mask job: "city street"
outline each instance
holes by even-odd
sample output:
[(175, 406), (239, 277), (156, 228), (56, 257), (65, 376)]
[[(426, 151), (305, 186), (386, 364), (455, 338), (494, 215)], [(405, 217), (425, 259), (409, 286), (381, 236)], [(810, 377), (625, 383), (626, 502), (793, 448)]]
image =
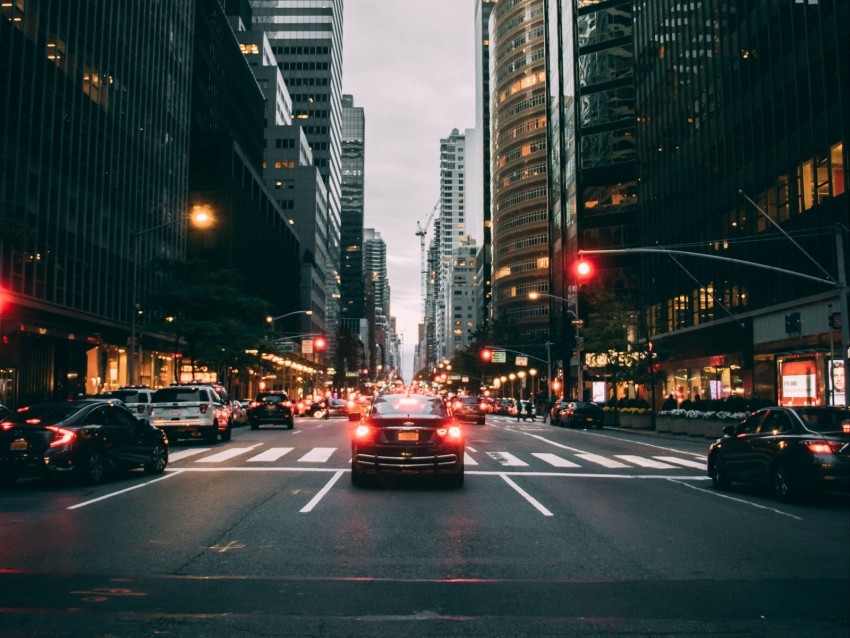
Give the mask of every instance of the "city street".
[(451, 490), (429, 481), (386, 481), (365, 490), (351, 487), (347, 420), (298, 419), (294, 430), (236, 428), (230, 442), (211, 445), (193, 442), (174, 444), (166, 474), (152, 478), (137, 471), (92, 487), (27, 480), (0, 494), (0, 632), (4, 636), (545, 636), (585, 635), (692, 636), (847, 636), (850, 593), (850, 512), (846, 496), (827, 494), (802, 503), (781, 504), (759, 489), (739, 486), (717, 493), (703, 471), (708, 440), (616, 430), (571, 430), (488, 415), (486, 426), (469, 425), (465, 487)]

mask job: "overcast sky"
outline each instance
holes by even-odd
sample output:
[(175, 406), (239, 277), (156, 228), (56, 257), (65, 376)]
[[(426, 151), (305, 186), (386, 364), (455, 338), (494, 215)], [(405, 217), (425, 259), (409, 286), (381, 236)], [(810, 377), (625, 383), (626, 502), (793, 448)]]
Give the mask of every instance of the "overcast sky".
[[(366, 127), (365, 156), (365, 227), (375, 228), (387, 243), (387, 266), (391, 289), (391, 311), (403, 336), (403, 368), (405, 380), (410, 382), (418, 324), (421, 319), (420, 242), (416, 234), (418, 219), (424, 223), (439, 197), (439, 140), (449, 136), (452, 130), (475, 127), (474, 0), (345, 0), (343, 22), (343, 93), (353, 95), (355, 106), (364, 107)], [(433, 223), (426, 240), (432, 238)]]

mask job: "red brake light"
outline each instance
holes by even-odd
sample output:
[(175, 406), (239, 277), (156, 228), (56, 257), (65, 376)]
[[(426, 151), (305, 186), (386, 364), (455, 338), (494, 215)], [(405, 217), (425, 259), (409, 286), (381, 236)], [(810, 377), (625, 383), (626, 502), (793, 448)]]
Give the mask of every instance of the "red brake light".
[(462, 430), (458, 425), (448, 427), (448, 437), (452, 439), (458, 439), (462, 438)]
[(356, 404), (355, 402), (350, 400), (350, 401), (347, 402), (347, 407), (349, 410), (353, 410), (356, 409)]
[(802, 442), (812, 454), (831, 454), (838, 453), (844, 444), (842, 442), (834, 441), (825, 441), (810, 440)]
[(7, 431), (14, 427), (14, 424), (10, 422), (3, 422), (0, 426), (5, 431)]
[(481, 411), (485, 411), (487, 408), (487, 404), (486, 402), (483, 402), (479, 403), (479, 408)]
[(363, 439), (367, 438), (371, 435), (372, 429), (368, 425), (364, 425), (360, 424), (355, 428), (354, 433), (355, 438), (359, 439)]
[(50, 443), (50, 447), (55, 447), (68, 444), (74, 439), (76, 435), (75, 432), (56, 426), (47, 426), (48, 429), (54, 432), (54, 440)]

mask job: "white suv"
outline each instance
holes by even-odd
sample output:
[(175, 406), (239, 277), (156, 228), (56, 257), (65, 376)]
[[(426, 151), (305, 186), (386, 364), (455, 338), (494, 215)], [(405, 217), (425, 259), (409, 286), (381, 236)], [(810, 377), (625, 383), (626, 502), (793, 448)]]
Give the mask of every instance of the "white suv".
[(154, 390), (148, 387), (144, 387), (124, 386), (116, 390), (109, 391), (105, 393), (105, 397), (120, 399), (133, 413), (137, 419), (147, 418), (147, 409), (152, 397)]
[(222, 441), (228, 441), (231, 437), (231, 427), (230, 408), (211, 385), (197, 384), (199, 385), (177, 385), (159, 389), (153, 394), (148, 410), (151, 425), (162, 429), (170, 439), (191, 438), (202, 438), (208, 442), (215, 442), (220, 435)]

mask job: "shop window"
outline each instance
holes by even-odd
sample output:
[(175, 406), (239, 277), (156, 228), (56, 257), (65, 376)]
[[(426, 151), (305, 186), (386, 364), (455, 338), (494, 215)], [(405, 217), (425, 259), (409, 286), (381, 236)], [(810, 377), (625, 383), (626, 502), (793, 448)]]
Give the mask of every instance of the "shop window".
[(845, 190), (845, 172), (843, 152), (843, 143), (839, 142), (831, 147), (830, 152), (830, 165), (831, 171), (833, 196), (838, 196), (843, 194)]

